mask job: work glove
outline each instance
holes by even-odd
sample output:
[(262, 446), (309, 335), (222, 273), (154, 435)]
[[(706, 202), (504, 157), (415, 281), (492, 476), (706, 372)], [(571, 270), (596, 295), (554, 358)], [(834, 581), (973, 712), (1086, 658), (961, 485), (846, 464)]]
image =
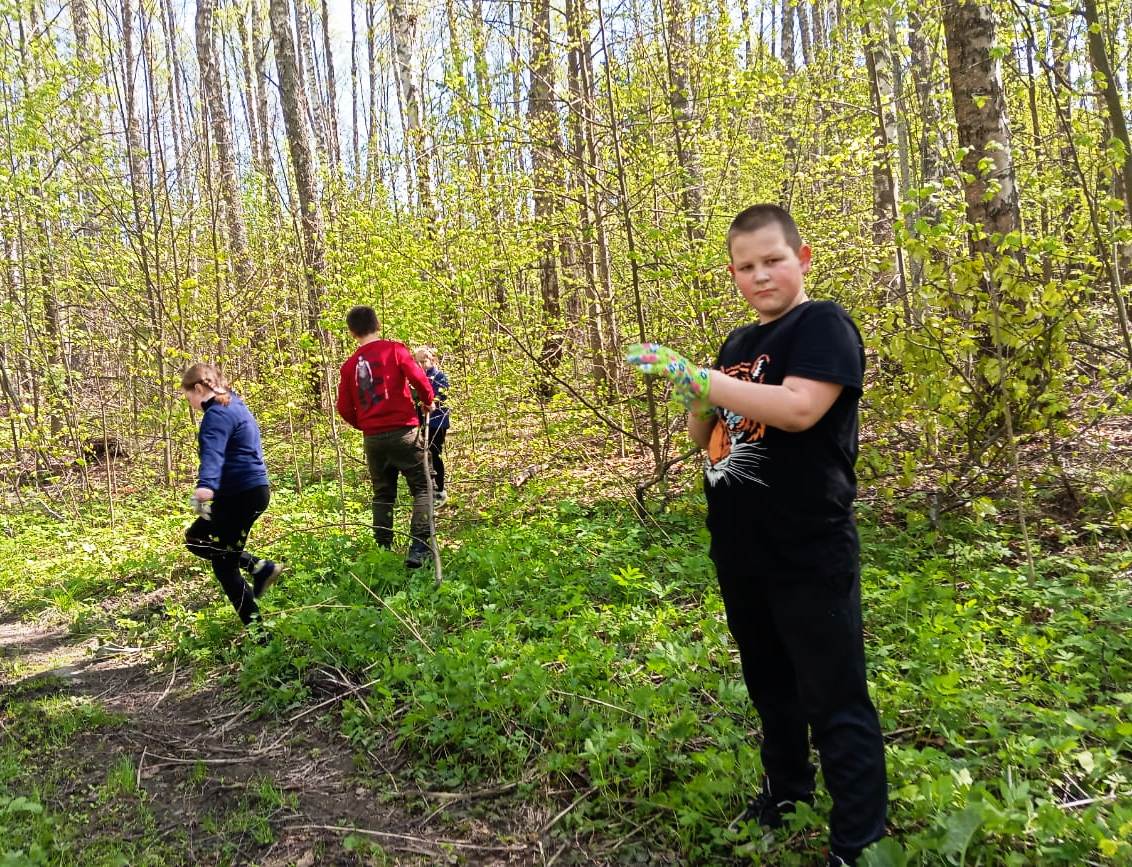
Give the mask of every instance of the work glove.
[(202, 500), (194, 495), (190, 495), (190, 503), (193, 510), (199, 517), (205, 520), (211, 520), (212, 500)]
[(683, 404), (686, 409), (702, 421), (714, 416), (714, 410), (707, 402), (710, 385), (710, 369), (696, 365), (688, 359), (668, 347), (655, 343), (631, 344), (627, 349), (626, 361), (645, 375), (665, 376), (672, 383), (673, 393)]

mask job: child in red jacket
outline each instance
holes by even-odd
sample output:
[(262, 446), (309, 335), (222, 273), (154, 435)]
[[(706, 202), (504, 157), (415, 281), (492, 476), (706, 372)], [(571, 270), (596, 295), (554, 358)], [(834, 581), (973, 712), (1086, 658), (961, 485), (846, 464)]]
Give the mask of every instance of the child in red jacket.
[(393, 540), (393, 508), (396, 492), (394, 467), (406, 477), (413, 499), (410, 545), (405, 563), (410, 569), (422, 566), (430, 555), (429, 502), (426, 453), (413, 400), (409, 390), (410, 384), (424, 405), (431, 405), (434, 393), (428, 379), (405, 345), (378, 337), (379, 324), (375, 311), (369, 306), (356, 306), (347, 313), (346, 324), (359, 347), (341, 367), (337, 401), (337, 412), (347, 423), (363, 432), (366, 461), (373, 489), (372, 508), (374, 538), (379, 546), (391, 548)]

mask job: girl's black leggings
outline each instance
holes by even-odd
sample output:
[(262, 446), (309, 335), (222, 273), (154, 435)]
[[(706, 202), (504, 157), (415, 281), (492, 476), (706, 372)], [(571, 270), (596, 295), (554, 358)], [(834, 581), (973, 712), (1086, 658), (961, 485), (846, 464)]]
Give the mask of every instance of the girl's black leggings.
[(185, 539), (188, 550), (198, 556), (211, 561), (214, 573), (243, 623), (248, 623), (259, 614), (253, 591), (240, 573), (241, 568), (250, 573), (257, 559), (244, 550), (251, 527), (268, 506), (270, 498), (269, 486), (259, 486), (232, 494), (218, 492), (213, 502), (210, 519), (199, 518), (186, 530)]
[(442, 451), (448, 428), (441, 428), (429, 431), (429, 450), (435, 490), (440, 491), (445, 490), (445, 468), (442, 456)]

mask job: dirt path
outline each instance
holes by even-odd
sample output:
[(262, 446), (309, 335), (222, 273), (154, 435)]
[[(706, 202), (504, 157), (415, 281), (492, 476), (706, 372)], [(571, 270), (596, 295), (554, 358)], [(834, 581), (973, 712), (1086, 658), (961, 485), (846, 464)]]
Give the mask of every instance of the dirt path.
[[(27, 739), (9, 718), (13, 702), (31, 702), (52, 697), (98, 705), (114, 722), (78, 732), (58, 751), (32, 750), (35, 779), (54, 781), (44, 807), (88, 822), (81, 837), (143, 838), (179, 854), (190, 864), (322, 865), (327, 864), (544, 864), (552, 853), (519, 829), (540, 825), (504, 787), (486, 796), (423, 792), (395, 776), (401, 760), (390, 742), (385, 755), (370, 754), (360, 771), (349, 744), (338, 734), (332, 706), (296, 718), (258, 720), (238, 696), (178, 665), (158, 665), (144, 648), (99, 645), (96, 639), (76, 640), (64, 629), (0, 620), (0, 738)], [(105, 803), (108, 774), (114, 767), (147, 819), (131, 821)]]

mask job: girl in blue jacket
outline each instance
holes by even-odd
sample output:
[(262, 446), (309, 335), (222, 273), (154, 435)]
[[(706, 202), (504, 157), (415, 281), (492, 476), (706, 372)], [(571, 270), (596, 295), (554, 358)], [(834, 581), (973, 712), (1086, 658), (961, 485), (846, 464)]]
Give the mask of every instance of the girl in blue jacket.
[[(202, 414), (198, 434), (200, 467), (192, 502), (198, 518), (184, 534), (189, 552), (211, 561), (215, 575), (245, 625), (258, 616), (256, 600), (278, 578), (283, 566), (268, 559), (257, 559), (244, 550), (251, 527), (269, 505), (270, 492), (259, 427), (242, 399), (228, 388), (228, 383), (213, 365), (197, 363), (183, 373), (181, 385), (187, 402)], [(253, 582), (250, 588), (241, 574), (241, 569), (248, 572)]]

